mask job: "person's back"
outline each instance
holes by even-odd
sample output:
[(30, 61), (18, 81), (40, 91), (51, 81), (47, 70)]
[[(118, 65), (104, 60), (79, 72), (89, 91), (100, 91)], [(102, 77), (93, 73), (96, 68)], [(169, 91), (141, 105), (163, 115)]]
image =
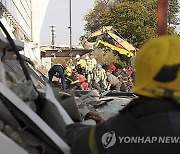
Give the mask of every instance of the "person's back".
[[(139, 97), (133, 100), (116, 116), (99, 125), (90, 127), (76, 124), (67, 127), (67, 138), (69, 142), (71, 139), (71, 149), (72, 153), (90, 153), (97, 154), (95, 153), (104, 154), (153, 154), (151, 153), (160, 154), (179, 154), (180, 148), (179, 144), (180, 142), (180, 69), (180, 37), (176, 36), (163, 36), (165, 37), (154, 38), (143, 46), (137, 56), (135, 62), (135, 70), (136, 68), (134, 93)], [(77, 146), (81, 143), (81, 147)]]
[(66, 85), (64, 73), (64, 69), (62, 65), (53, 65), (48, 72), (49, 80), (51, 83), (54, 75), (55, 76), (61, 79), (62, 86), (63, 90), (66, 90)]
[(66, 76), (67, 89), (81, 89), (81, 86), (79, 81), (78, 78), (73, 75), (69, 75), (71, 76)]
[(82, 90), (87, 90), (88, 88), (88, 84), (86, 79), (84, 75), (78, 74), (77, 72), (75, 73), (74, 74), (74, 75), (79, 81), (81, 85)]
[[(74, 140), (72, 147), (72, 154), (80, 153), (79, 154), (87, 153), (91, 150), (93, 154), (96, 154), (96, 149), (99, 154), (136, 154), (150, 154), (155, 153), (172, 154), (178, 154), (180, 149), (179, 142), (180, 144), (180, 107), (167, 100), (158, 100), (147, 98), (140, 97), (140, 98), (134, 100), (123, 110), (119, 112), (118, 116), (114, 117), (103, 123), (91, 128), (88, 127), (84, 128), (84, 132), (78, 134)], [(81, 148), (77, 145), (82, 145)], [(86, 143), (86, 145), (83, 144)]]
[(114, 76), (110, 70), (108, 70), (107, 72), (106, 70), (107, 80), (107, 90), (115, 90), (120, 91), (121, 83), (119, 79), (115, 76)]

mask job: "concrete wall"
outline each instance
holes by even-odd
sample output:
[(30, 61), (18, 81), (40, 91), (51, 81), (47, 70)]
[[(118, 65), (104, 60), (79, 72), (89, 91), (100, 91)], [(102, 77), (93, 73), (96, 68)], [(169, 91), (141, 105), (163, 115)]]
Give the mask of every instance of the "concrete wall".
[(52, 64), (51, 59), (51, 57), (42, 57), (41, 59), (41, 63), (48, 71), (51, 67), (51, 62)]
[[(10, 25), (11, 26), (15, 28), (19, 28), (25, 36), (26, 37), (29, 39), (31, 39), (31, 0), (1, 0), (2, 5), (7, 9), (7, 12), (5, 11), (4, 15), (7, 20), (7, 21)], [(24, 37), (20, 32), (19, 34), (19, 38), (23, 39)], [(10, 14), (13, 17), (12, 19), (10, 16)], [(17, 22), (14, 22), (15, 21)]]
[(25, 48), (23, 52), (25, 55), (33, 60), (38, 60), (40, 63), (40, 48), (39, 50), (40, 44), (40, 33), (46, 11), (49, 0), (0, 0), (0, 2), (4, 7), (3, 12), (4, 10), (3, 16), (6, 18), (7, 22), (14, 33), (17, 40), (18, 39), (24, 41), (25, 45)]
[(33, 28), (32, 34), (32, 38), (34, 46), (34, 54), (35, 54), (37, 59), (38, 59), (39, 62), (40, 60), (40, 33), (43, 22), (45, 15), (47, 7), (49, 0), (32, 0), (32, 30)]

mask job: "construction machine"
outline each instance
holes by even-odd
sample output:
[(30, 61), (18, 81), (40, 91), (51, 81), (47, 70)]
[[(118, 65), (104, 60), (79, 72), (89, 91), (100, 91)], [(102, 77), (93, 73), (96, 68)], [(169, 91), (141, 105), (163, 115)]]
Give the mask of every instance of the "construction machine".
[(126, 55), (129, 57), (130, 57), (134, 56), (136, 52), (136, 48), (131, 44), (129, 43), (121, 36), (114, 30), (112, 26), (105, 26), (100, 29), (92, 33), (88, 34), (85, 35), (80, 37), (80, 41), (83, 47), (86, 49), (104, 48), (109, 49), (113, 51), (117, 51), (119, 54)]

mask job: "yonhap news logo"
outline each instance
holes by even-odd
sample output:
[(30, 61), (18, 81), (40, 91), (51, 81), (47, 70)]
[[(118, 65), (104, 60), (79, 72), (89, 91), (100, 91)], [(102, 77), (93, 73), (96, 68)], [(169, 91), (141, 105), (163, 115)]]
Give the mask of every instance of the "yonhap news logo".
[(156, 143), (161, 144), (180, 144), (180, 136), (116, 136), (115, 132), (113, 131), (109, 131), (111, 132), (107, 132), (102, 135), (101, 141), (103, 145), (104, 148), (109, 148), (115, 145), (116, 143), (121, 144), (152, 144)]
[(151, 144), (155, 143), (162, 144), (179, 144), (180, 142), (180, 136), (145, 136), (147, 137), (143, 136), (120, 136), (122, 137), (118, 137), (118, 140), (121, 145), (121, 143), (130, 144)]
[(114, 144), (115, 146), (116, 140), (115, 132), (113, 131), (110, 132), (104, 133), (102, 136), (101, 140), (104, 148), (108, 148), (113, 146)]

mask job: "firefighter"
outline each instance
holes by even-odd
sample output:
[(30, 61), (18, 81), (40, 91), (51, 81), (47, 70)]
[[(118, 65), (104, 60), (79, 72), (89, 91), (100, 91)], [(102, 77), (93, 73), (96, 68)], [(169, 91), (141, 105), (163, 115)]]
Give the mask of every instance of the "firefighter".
[(65, 79), (67, 87), (67, 89), (81, 89), (80, 86), (81, 88), (79, 81), (76, 77), (72, 75), (72, 71), (70, 67), (65, 63), (63, 65), (65, 72), (64, 70)]
[(66, 76), (66, 79), (67, 89), (80, 89), (81, 91), (81, 85), (77, 77), (72, 74), (68, 76)]
[(49, 80), (51, 83), (54, 75), (55, 76), (59, 78), (60, 80), (61, 78), (62, 89), (65, 90), (66, 90), (66, 85), (64, 73), (65, 68), (60, 64), (56, 64), (58, 65), (53, 65), (48, 72)]
[(70, 59), (68, 62), (68, 66), (70, 67), (71, 71), (75, 69), (75, 66), (73, 60), (74, 59)]
[(106, 80), (107, 78), (105, 70), (103, 69), (101, 64), (97, 64), (97, 66), (94, 72), (94, 79), (95, 83), (99, 84), (101, 90), (103, 90), (107, 88)]
[(91, 52), (88, 58), (86, 58), (87, 68), (86, 70), (88, 83), (92, 84), (91, 83), (92, 78), (93, 80), (93, 72), (96, 67), (97, 63), (96, 59), (94, 58), (92, 53)]
[(110, 70), (114, 76), (118, 77), (119, 75), (118, 71), (115, 65), (111, 64), (113, 65), (109, 65), (108, 70)]
[(84, 75), (78, 74), (78, 72), (77, 71), (73, 71), (73, 75), (78, 79), (80, 84), (81, 84), (81, 89), (84, 90), (88, 90), (88, 84), (86, 79)]
[(110, 70), (108, 70), (106, 71), (107, 79), (107, 90), (115, 90), (120, 91), (121, 83), (119, 79), (115, 76), (114, 76)]
[(77, 63), (76, 64), (76, 68), (74, 68), (78, 71), (77, 72), (83, 75), (85, 75), (87, 66), (86, 61), (83, 59), (81, 59), (79, 54), (77, 54), (76, 57)]
[[(132, 100), (119, 114), (96, 126), (86, 126), (79, 124), (69, 125), (67, 128), (66, 138), (71, 145), (71, 150), (72, 154), (80, 153), (105, 154), (153, 154), (179, 154), (180, 148), (179, 144), (180, 128), (180, 70), (180, 36), (162, 36), (152, 39), (143, 45), (136, 57), (135, 62), (135, 70), (136, 68), (134, 93), (138, 95), (139, 97)], [(176, 143), (172, 139), (176, 138)]]
[(71, 68), (66, 64), (64, 62), (63, 66), (64, 70), (64, 75), (67, 76), (71, 76), (72, 72)]

